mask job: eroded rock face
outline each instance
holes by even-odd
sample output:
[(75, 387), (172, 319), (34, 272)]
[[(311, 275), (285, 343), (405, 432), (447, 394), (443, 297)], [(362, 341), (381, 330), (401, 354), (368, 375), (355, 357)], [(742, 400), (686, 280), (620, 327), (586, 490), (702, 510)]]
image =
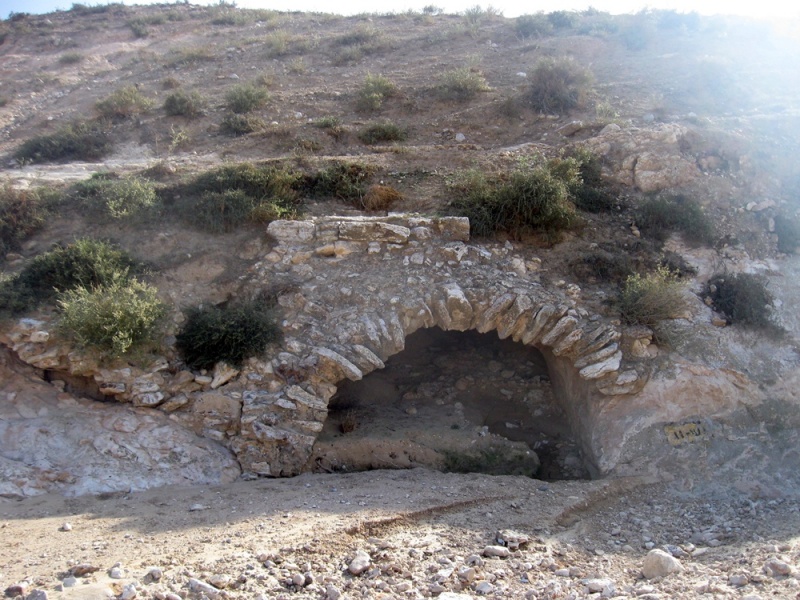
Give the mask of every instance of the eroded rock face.
[(125, 405), (102, 404), (60, 393), (53, 387), (9, 369), (7, 365), (8, 356), (5, 352), (0, 359), (0, 494), (26, 496), (55, 491), (69, 495), (145, 489), (162, 485), (221, 484), (233, 481), (240, 475), (239, 465), (230, 451), (210, 440), (196, 435), (157, 411), (135, 409)]

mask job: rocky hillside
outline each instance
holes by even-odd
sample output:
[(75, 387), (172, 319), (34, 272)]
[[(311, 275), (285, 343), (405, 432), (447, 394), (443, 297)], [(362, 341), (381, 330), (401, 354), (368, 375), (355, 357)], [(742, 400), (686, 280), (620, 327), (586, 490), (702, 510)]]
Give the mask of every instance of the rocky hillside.
[[(510, 20), (478, 6), (456, 16), (436, 11), (350, 17), (238, 9), (223, 3), (213, 6), (83, 6), (43, 16), (15, 14), (0, 24), (0, 124), (2, 128), (3, 336), (7, 366), (55, 384), (53, 401), (127, 413), (131, 404), (153, 421), (100, 425), (114, 435), (98, 456), (125, 455), (121, 435), (164, 427), (170, 439), (144, 465), (168, 474), (171, 459), (201, 470), (204, 459), (216, 466), (194, 481), (230, 478), (226, 454), (249, 476), (422, 463), (439, 468), (484, 436), (483, 463), (508, 441), (554, 477), (692, 470), (697, 440), (714, 445), (715, 461), (740, 451), (722, 440), (777, 426), (763, 459), (792, 444), (795, 423), (781, 416), (794, 405), (796, 309), (797, 190), (798, 46), (790, 31), (736, 18), (705, 18), (659, 10), (615, 17), (601, 12), (534, 14)], [(524, 359), (489, 347), (446, 368), (433, 388), (410, 362), (385, 384), (338, 392), (344, 379), (360, 380), (402, 351), (414, 330), (432, 328), (498, 333), (542, 354)], [(77, 492), (106, 489), (56, 458), (70, 454), (62, 443), (37, 462), (23, 460), (24, 436), (8, 442), (9, 493), (26, 494), (56, 488)], [(379, 453), (366, 431), (391, 416), (369, 403), (374, 392), (407, 417), (440, 406)], [(18, 383), (8, 383), (8, 436), (38, 427)], [(505, 393), (509, 418), (490, 420), (485, 398), (466, 393), (479, 383)], [(447, 442), (416, 441), (423, 422), (442, 426), (426, 434)], [(191, 433), (196, 454), (173, 455)], [(458, 342), (441, 338), (430, 354)], [(520, 367), (502, 368), (505, 354)], [(231, 337), (208, 342), (221, 329)]]

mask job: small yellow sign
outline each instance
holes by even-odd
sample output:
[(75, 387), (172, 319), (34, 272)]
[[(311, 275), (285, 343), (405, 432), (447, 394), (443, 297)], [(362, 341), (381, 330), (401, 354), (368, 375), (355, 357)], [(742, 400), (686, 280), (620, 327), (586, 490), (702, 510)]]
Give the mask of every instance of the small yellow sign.
[(692, 443), (706, 438), (707, 432), (702, 423), (698, 421), (685, 422), (687, 423), (666, 425), (664, 429), (668, 442), (673, 446), (680, 446), (688, 443)]

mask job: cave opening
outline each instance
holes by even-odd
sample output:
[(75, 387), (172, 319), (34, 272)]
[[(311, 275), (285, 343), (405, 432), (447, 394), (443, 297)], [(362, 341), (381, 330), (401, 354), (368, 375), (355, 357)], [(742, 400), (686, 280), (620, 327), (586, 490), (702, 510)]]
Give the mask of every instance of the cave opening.
[(406, 338), (405, 349), (387, 360), (384, 368), (371, 373), (359, 381), (342, 380), (329, 404), (329, 412), (322, 431), (317, 438), (308, 468), (328, 472), (425, 466), (446, 471), (523, 475), (545, 480), (589, 479), (589, 473), (563, 407), (554, 396), (546, 361), (539, 349), (506, 339), (502, 340), (493, 333), (447, 331), (433, 327), (419, 330)]

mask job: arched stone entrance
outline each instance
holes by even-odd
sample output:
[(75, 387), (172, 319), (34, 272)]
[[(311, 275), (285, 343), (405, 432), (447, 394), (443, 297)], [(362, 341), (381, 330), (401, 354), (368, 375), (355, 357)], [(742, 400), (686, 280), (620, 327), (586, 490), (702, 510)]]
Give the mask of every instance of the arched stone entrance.
[(602, 464), (603, 440), (595, 434), (596, 421), (608, 399), (638, 391), (646, 380), (646, 371), (635, 364), (627, 364), (621, 348), (618, 326), (587, 313), (572, 295), (560, 288), (543, 286), (533, 265), (503, 247), (491, 249), (467, 244), (469, 223), (459, 217), (439, 219), (395, 215), (380, 219), (329, 218), (303, 222), (273, 222), (268, 230), (279, 243), (256, 269), (254, 284), (264, 280), (290, 290), (281, 295), (285, 335), (283, 350), (272, 362), (283, 384), (278, 390), (249, 391), (244, 394), (240, 435), (231, 443), (245, 471), (266, 475), (290, 475), (300, 472), (312, 454), (314, 443), (326, 420), (329, 403), (340, 380), (358, 381), (374, 370), (384, 368), (386, 360), (404, 349), (407, 337), (422, 328), (438, 327), (445, 331), (495, 332), (500, 339), (509, 339), (540, 349), (546, 361), (557, 399), (563, 407), (589, 469), (596, 475), (608, 469)]
[(329, 404), (329, 414), (315, 444), (307, 469), (319, 471), (343, 471), (424, 466), (453, 471), (477, 471), (495, 474), (519, 474), (550, 480), (587, 478), (589, 474), (564, 409), (554, 397), (546, 360), (537, 349), (489, 333), (444, 331), (437, 327), (418, 330), (407, 337), (405, 349), (387, 360), (385, 369), (376, 370), (359, 381), (342, 380)]

